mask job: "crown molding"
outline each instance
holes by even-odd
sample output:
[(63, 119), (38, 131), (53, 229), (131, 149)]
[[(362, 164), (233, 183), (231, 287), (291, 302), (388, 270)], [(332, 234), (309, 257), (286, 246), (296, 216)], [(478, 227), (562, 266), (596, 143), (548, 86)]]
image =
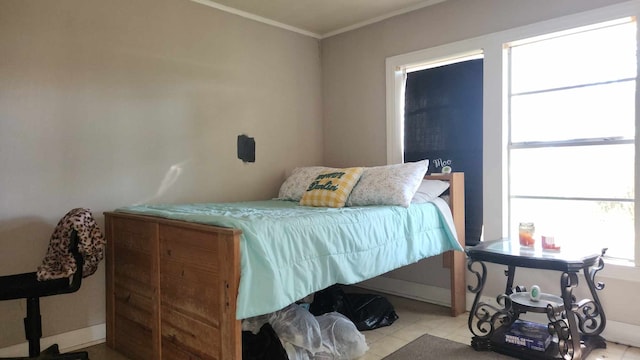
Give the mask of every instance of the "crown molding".
[(318, 34), (302, 29), (282, 23), (260, 16), (247, 12), (217, 3), (213, 1), (207, 0), (191, 0), (191, 1), (223, 11), (249, 19), (280, 28), (315, 38), (320, 39), (323, 37), (319, 34)]
[(448, 0), (427, 0), (412, 6), (391, 12), (390, 13), (373, 18), (336, 30), (321, 35), (322, 39), (330, 37), (366, 26), (375, 23), (385, 20), (389, 18), (411, 12), (417, 10), (440, 3), (447, 1)]
[(319, 34), (269, 19), (264, 17), (223, 5), (211, 0), (191, 0), (191, 1), (220, 10), (229, 13), (266, 24), (308, 36), (318, 39), (322, 39), (330, 37), (366, 26), (392, 17), (410, 12), (446, 1), (447, 0), (426, 0), (412, 6), (398, 10), (367, 20), (342, 28), (323, 34)]

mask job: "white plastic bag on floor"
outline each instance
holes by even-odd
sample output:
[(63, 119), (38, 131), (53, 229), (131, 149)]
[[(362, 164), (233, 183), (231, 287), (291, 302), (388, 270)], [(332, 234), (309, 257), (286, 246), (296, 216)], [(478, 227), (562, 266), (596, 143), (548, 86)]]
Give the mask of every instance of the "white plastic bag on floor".
[(310, 354), (307, 350), (289, 343), (283, 341), (283, 346), (287, 354), (288, 360), (311, 360), (315, 358)]
[(346, 360), (355, 359), (363, 355), (368, 349), (365, 338), (357, 329), (353, 322), (345, 316), (337, 312), (330, 312), (317, 317), (316, 318), (320, 327), (322, 338), (322, 349), (314, 355), (313, 359), (318, 360)]
[(322, 338), (320, 330), (320, 326), (314, 315), (302, 307), (296, 304), (293, 304), (283, 309), (270, 314), (269, 322), (284, 345), (288, 343), (308, 351), (313, 355), (322, 348)]
[[(365, 338), (357, 329), (354, 323), (345, 316), (337, 312), (332, 312), (315, 317), (306, 309), (296, 304), (292, 305), (268, 315), (268, 320), (281, 341), (286, 352), (289, 360), (348, 360), (355, 359), (363, 355), (368, 349)], [(259, 323), (263, 321), (263, 318), (253, 320)]]

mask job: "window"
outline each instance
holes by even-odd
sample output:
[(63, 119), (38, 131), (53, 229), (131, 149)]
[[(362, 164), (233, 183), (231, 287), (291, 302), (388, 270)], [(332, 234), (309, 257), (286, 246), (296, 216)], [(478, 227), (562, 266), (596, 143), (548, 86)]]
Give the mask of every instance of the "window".
[(640, 232), (636, 236), (635, 228), (640, 229), (640, 220), (635, 217), (635, 187), (640, 181), (637, 176), (635, 134), (639, 116), (635, 110), (637, 81), (636, 36), (636, 18), (640, 13), (640, 2), (627, 2), (593, 10), (386, 58), (387, 104), (387, 163), (403, 162), (405, 73), (420, 66), (481, 54), (483, 58), (482, 175), (483, 239), (489, 240), (516, 235), (519, 222), (534, 222), (537, 236), (552, 235), (562, 244), (591, 245), (599, 248), (608, 247), (605, 272), (611, 277), (636, 281), (640, 275)]
[(624, 260), (634, 261), (635, 231), (634, 197), (635, 131), (636, 47), (636, 23), (633, 17), (510, 43), (506, 45), (508, 73), (507, 86), (508, 116), (509, 234), (516, 237), (519, 222), (534, 222), (537, 234), (552, 236), (563, 246), (582, 246), (589, 245), (609, 248), (607, 256)]

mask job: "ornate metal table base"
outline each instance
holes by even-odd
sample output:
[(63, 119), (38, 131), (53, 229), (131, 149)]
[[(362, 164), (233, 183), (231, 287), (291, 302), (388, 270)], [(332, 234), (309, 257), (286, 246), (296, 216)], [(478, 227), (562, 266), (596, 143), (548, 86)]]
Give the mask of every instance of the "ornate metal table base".
[[(604, 284), (595, 282), (596, 273), (604, 268), (604, 263), (601, 257), (606, 252), (585, 257), (579, 262), (571, 262), (559, 256), (553, 259), (538, 259), (533, 255), (526, 258), (505, 253), (504, 247), (494, 252), (485, 246), (474, 252), (468, 251), (468, 270), (475, 275), (477, 282), (476, 287), (468, 286), (469, 291), (476, 295), (469, 317), (468, 326), (473, 335), (471, 345), (476, 351), (486, 350), (499, 352), (522, 359), (585, 359), (594, 348), (606, 348), (605, 339), (600, 336), (606, 324), (604, 311), (596, 292), (604, 288)], [(523, 297), (517, 293), (527, 290), (521, 287), (512, 288), (516, 266), (562, 271), (560, 282), (561, 297), (544, 294), (553, 300), (537, 303), (526, 303), (522, 301)], [(547, 328), (553, 340), (545, 351), (536, 351), (525, 347), (504, 343), (505, 334), (520, 315), (527, 312), (545, 313), (548, 319)], [(497, 296), (496, 300), (497, 306), (480, 301), (487, 276), (487, 269), (484, 261), (508, 265), (505, 274), (507, 278), (505, 293)], [(573, 289), (578, 286), (578, 273), (581, 269), (584, 273), (592, 298), (577, 301), (573, 295)]]

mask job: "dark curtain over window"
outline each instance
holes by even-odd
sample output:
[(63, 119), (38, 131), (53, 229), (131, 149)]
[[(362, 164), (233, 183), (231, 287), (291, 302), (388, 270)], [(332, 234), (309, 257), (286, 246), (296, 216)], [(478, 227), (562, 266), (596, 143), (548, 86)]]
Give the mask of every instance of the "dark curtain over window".
[(407, 77), (405, 95), (404, 134), (404, 160), (408, 162), (430, 159), (429, 173), (440, 173), (443, 166), (451, 166), (453, 172), (465, 172), (466, 245), (474, 245), (479, 242), (482, 229), (482, 168), (482, 147), (483, 59), (477, 59), (409, 73)]

